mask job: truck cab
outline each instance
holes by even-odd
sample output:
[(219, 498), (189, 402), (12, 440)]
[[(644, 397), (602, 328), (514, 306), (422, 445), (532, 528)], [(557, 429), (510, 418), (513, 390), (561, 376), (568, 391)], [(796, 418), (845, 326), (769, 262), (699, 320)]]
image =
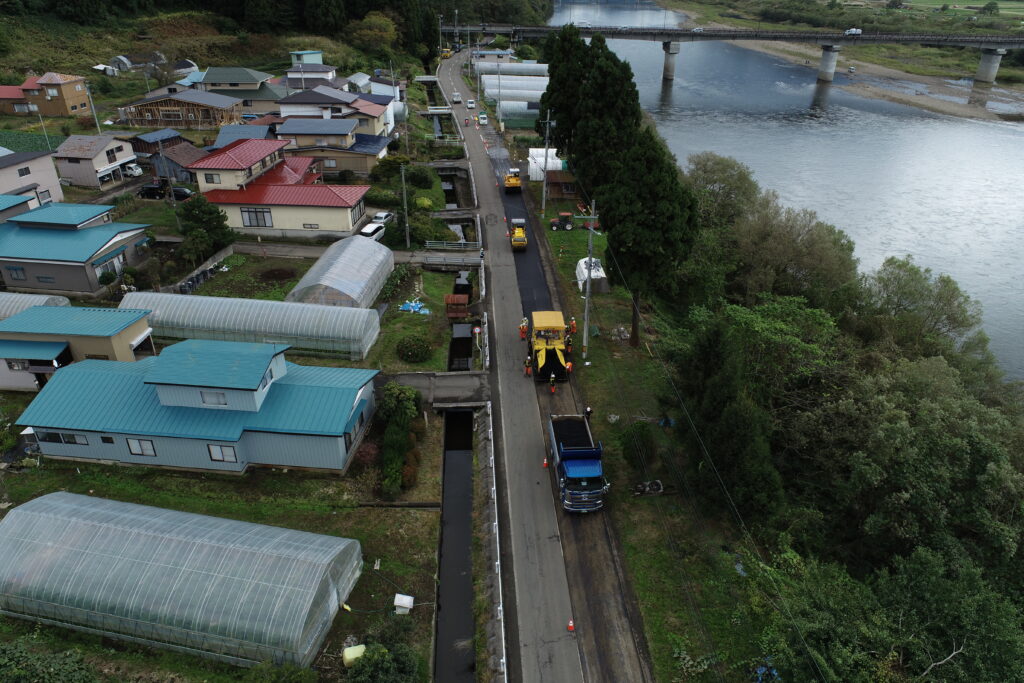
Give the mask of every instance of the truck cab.
[(521, 218), (515, 218), (510, 221), (510, 227), (509, 234), (512, 251), (525, 251), (528, 245), (528, 240), (526, 230), (526, 220)]
[(519, 168), (510, 168), (504, 177), (504, 189), (506, 194), (521, 192), (522, 188), (521, 172)]
[(604, 476), (602, 463), (603, 447), (600, 442), (595, 444), (586, 417), (582, 415), (552, 415), (549, 419), (549, 432), (550, 446), (563, 508), (568, 511), (584, 513), (599, 510), (603, 507), (605, 495), (611, 486)]

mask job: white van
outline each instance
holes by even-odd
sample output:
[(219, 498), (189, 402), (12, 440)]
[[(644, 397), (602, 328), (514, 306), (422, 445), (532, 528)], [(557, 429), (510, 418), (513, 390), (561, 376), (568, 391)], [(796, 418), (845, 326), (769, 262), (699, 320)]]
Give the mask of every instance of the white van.
[(452, 95), (452, 99), (453, 103), (457, 104), (462, 103), (462, 99), (461, 95), (458, 91), (454, 91)]
[(372, 222), (361, 228), (358, 235), (372, 239), (380, 242), (383, 237), (386, 226), (382, 223), (374, 223)]

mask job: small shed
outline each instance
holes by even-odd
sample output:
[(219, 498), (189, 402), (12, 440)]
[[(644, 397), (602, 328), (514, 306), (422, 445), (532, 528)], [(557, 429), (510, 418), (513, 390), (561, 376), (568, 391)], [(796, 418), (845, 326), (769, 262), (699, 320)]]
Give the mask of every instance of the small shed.
[(321, 304), (347, 307), (368, 308), (372, 306), (384, 283), (394, 268), (394, 256), (390, 249), (372, 239), (360, 236), (354, 236), (332, 244), (286, 297), (286, 301)]
[(461, 319), (469, 316), (469, 297), (465, 294), (448, 294), (444, 296), (446, 316), (449, 320), (456, 319)]
[(552, 200), (565, 199), (576, 200), (580, 197), (578, 185), (575, 176), (571, 171), (563, 170), (547, 170), (546, 177), (548, 198)]
[(151, 158), (151, 162), (158, 175), (163, 178), (172, 178), (178, 182), (190, 183), (195, 181), (195, 174), (187, 169), (188, 165), (208, 156), (209, 152), (196, 146), (189, 142), (164, 149), (163, 154), (155, 153)]
[(133, 136), (129, 140), (136, 154), (157, 154), (161, 147), (166, 150), (173, 146), (188, 142), (178, 131), (172, 128), (166, 128), (155, 131)]

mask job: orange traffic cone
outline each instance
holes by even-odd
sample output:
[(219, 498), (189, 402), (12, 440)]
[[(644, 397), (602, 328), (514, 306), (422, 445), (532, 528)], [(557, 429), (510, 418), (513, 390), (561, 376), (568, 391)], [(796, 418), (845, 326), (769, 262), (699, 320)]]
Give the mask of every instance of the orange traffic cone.
[(543, 462), (543, 468), (548, 468), (548, 460), (545, 455)]
[(574, 627), (574, 620), (570, 619), (567, 626), (567, 630), (570, 632), (574, 632), (575, 628)]

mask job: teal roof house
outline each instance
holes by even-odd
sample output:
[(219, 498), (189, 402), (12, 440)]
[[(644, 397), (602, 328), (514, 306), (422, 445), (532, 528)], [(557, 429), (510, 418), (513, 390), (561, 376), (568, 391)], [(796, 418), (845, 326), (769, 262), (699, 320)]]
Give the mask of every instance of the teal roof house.
[(286, 362), (284, 355), (288, 345), (192, 340), (166, 347), (159, 356), (131, 362), (87, 360), (59, 369), (17, 422), (33, 430), (42, 455), (55, 458), (243, 473), (249, 466), (282, 467), (337, 471), (345, 471), (369, 423), (374, 407), (373, 379), (378, 371), (364, 369), (303, 366)]
[(73, 294), (97, 294), (103, 289), (98, 280), (104, 272), (112, 272), (119, 276), (125, 267), (139, 263), (147, 257), (145, 228), (149, 225), (112, 222), (110, 215), (113, 206), (104, 205), (52, 203), (8, 218), (0, 227), (0, 277), (8, 289), (40, 293)]

